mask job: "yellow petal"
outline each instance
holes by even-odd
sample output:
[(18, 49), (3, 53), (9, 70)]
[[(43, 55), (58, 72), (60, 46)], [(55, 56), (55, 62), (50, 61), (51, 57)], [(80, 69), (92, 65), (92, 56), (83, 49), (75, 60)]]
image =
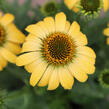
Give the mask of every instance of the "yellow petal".
[(109, 36), (109, 28), (105, 28), (107, 29), (104, 29), (104, 35)]
[(34, 51), (41, 50), (41, 40), (37, 38), (37, 40), (31, 41), (27, 41), (23, 44), (22, 51), (20, 52), (25, 52)]
[(69, 30), (68, 34), (73, 37), (73, 36), (76, 37), (72, 34), (78, 34), (76, 33), (80, 32), (80, 28), (79, 24), (75, 21), (71, 24), (71, 26)]
[(30, 32), (30, 33), (35, 35), (36, 36), (40, 38), (42, 38), (46, 37), (46, 33), (42, 30), (44, 29), (41, 29), (39, 25), (35, 24), (31, 25), (29, 25), (26, 29), (26, 31)]
[(66, 5), (66, 7), (67, 5), (70, 10), (73, 6), (73, 0), (64, 0), (64, 2)]
[(68, 21), (66, 21), (65, 28), (64, 32), (67, 33), (68, 33), (68, 32), (70, 28), (70, 22)]
[(72, 35), (71, 36), (77, 46), (86, 45), (88, 44), (88, 41), (86, 35), (81, 32), (76, 32), (78, 33), (72, 33)]
[(105, 13), (109, 8), (109, 0), (103, 0), (104, 9)]
[(73, 85), (74, 81), (74, 79), (70, 72), (69, 72), (67, 68), (63, 67), (60, 67), (58, 72), (59, 74), (59, 79), (61, 84), (64, 88), (65, 89), (71, 89)]
[(7, 41), (9, 42), (6, 42), (3, 46), (10, 51), (16, 54), (20, 53), (21, 50), (20, 45), (12, 42)]
[(109, 45), (109, 39), (108, 37), (106, 41), (107, 45)]
[[(84, 58), (78, 57), (74, 60), (74, 62), (78, 67), (79, 68), (85, 73), (89, 74), (93, 74), (95, 72), (95, 68), (94, 64), (91, 64), (88, 59), (86, 60), (82, 59)], [(94, 59), (93, 58), (93, 60), (94, 60)]]
[(3, 60), (3, 65), (2, 63), (3, 68), (7, 66), (8, 62), (6, 59), (4, 62)]
[(0, 65), (0, 71), (4, 70), (3, 69), (2, 65), (1, 67)]
[(76, 79), (81, 82), (85, 82), (88, 78), (87, 74), (82, 71), (77, 65), (78, 64), (72, 63), (68, 66), (68, 68), (69, 70)]
[(59, 77), (58, 72), (56, 68), (54, 68), (52, 72), (52, 74), (49, 80), (48, 86), (48, 90), (52, 90), (56, 89), (59, 85)]
[(39, 81), (45, 72), (47, 67), (47, 64), (46, 63), (42, 61), (42, 63), (40, 60), (39, 62), (35, 67), (35, 69), (31, 75), (30, 82), (30, 84), (34, 87)]
[[(32, 73), (33, 70), (30, 66), (30, 64), (24, 66), (25, 70), (29, 72), (30, 73)], [(33, 63), (32, 61), (31, 65), (32, 63)]]
[(89, 47), (85, 46), (80, 46), (82, 47), (77, 47), (76, 50), (77, 50), (77, 54), (82, 54), (86, 56), (93, 57), (91, 58), (96, 58), (96, 55), (94, 51), (92, 51), (94, 50)]
[(33, 61), (32, 63), (25, 65), (24, 69), (25, 68), (29, 73), (31, 73), (36, 69), (34, 68), (38, 65), (36, 64), (39, 64), (37, 60)]
[(26, 53), (17, 57), (16, 61), (16, 65), (21, 66), (26, 65), (33, 62), (34, 61), (38, 58), (40, 57), (37, 57), (37, 52), (29, 52), (31, 53)]
[(42, 29), (47, 36), (49, 34), (46, 26), (44, 22), (43, 21), (39, 21), (36, 25), (38, 25), (41, 29), (41, 31)]
[(56, 13), (55, 20), (55, 24), (56, 32), (63, 32), (65, 28), (66, 22), (66, 15), (62, 12), (57, 14)]
[(44, 20), (44, 22), (49, 32), (50, 33), (56, 32), (55, 31), (55, 23), (53, 18), (51, 17), (46, 17)]
[(25, 69), (30, 73), (32, 73), (34, 70), (36, 65), (38, 64), (37, 61), (35, 61), (31, 63), (24, 66)]
[(71, 9), (76, 13), (80, 11), (80, 8), (79, 8), (75, 6)]
[(25, 41), (32, 41), (37, 40), (38, 37), (33, 34), (28, 34), (26, 38), (25, 37)]
[(5, 48), (0, 48), (0, 51), (2, 52), (0, 52), (3, 57), (7, 60), (12, 63), (15, 63), (16, 61), (16, 55), (15, 55), (11, 52)]
[(17, 43), (23, 43), (25, 39), (25, 35), (13, 24), (9, 24), (7, 27), (7, 33), (6, 40), (11, 41)]
[(15, 17), (11, 14), (8, 13), (4, 15), (0, 20), (0, 24), (4, 25), (4, 26), (9, 24), (13, 22), (14, 18)]
[(0, 65), (2, 68), (6, 67), (6, 66), (8, 63), (6, 59), (0, 54)]
[(48, 67), (44, 74), (39, 82), (38, 86), (46, 86), (48, 83), (51, 75), (54, 69), (52, 66), (48, 66)]
[(30, 63), (26, 65), (25, 64), (25, 68), (28, 72), (32, 73), (34, 71), (36, 67), (39, 63), (39, 58), (41, 62), (45, 60), (41, 60), (43, 59), (41, 58), (37, 55), (37, 59)]
[(70, 9), (74, 8), (72, 7), (75, 6), (76, 4), (79, 0), (64, 0), (64, 2), (68, 7)]
[(77, 54), (76, 57), (78, 57), (83, 60), (88, 62), (89, 63), (94, 65), (95, 63), (95, 59), (91, 57), (80, 54)]

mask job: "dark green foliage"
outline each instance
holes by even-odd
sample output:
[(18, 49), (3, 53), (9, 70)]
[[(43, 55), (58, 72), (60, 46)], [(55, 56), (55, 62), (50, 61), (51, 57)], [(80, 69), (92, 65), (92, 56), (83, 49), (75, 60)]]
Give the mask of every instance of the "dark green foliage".
[[(30, 74), (25, 71), (23, 67), (18, 67), (14, 65), (9, 63), (7, 67), (1, 72), (0, 73), (0, 109), (109, 109), (109, 88), (103, 88), (99, 82), (98, 78), (99, 78), (100, 73), (105, 69), (109, 69), (109, 47), (106, 43), (106, 38), (103, 34), (103, 29), (107, 27), (107, 23), (109, 22), (109, 11), (102, 16), (97, 17), (96, 19), (92, 18), (85, 17), (79, 13), (75, 13), (71, 11), (65, 6), (63, 2), (57, 4), (59, 5), (57, 12), (63, 11), (67, 16), (67, 19), (71, 22), (76, 21), (80, 24), (82, 32), (87, 35), (89, 43), (89, 46), (95, 50), (97, 56), (96, 63), (96, 70), (95, 74), (91, 75), (89, 75), (89, 80), (85, 83), (80, 83), (75, 80), (74, 86), (73, 86), (72, 90), (64, 90), (61, 86), (54, 91), (47, 91), (47, 88), (34, 87), (34, 88), (29, 85), (29, 80)], [(31, 0), (27, 0), (24, 4), (20, 5), (18, 4), (18, 0), (14, 0), (14, 2), (10, 3), (6, 0), (0, 0), (0, 10), (1, 10), (5, 13), (9, 12), (10, 13), (14, 14), (15, 18), (15, 23), (19, 29), (26, 34), (25, 27), (26, 27), (30, 24), (33, 24), (43, 19), (44, 17), (40, 10), (41, 6), (38, 6), (34, 8), (32, 8), (31, 4)], [(27, 12), (32, 11), (33, 15), (34, 16), (29, 16)], [(55, 16), (55, 13), (54, 15), (51, 16)]]

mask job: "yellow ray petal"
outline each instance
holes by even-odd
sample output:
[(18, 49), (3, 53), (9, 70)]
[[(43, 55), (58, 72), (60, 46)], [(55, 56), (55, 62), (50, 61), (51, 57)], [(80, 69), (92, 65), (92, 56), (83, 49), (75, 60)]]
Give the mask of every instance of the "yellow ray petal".
[(109, 36), (109, 28), (105, 28), (107, 29), (104, 29), (104, 35)]
[(56, 32), (55, 31), (55, 23), (53, 18), (51, 17), (46, 17), (44, 20), (44, 22), (49, 32), (50, 33)]
[[(84, 58), (78, 57), (74, 60), (74, 62), (78, 67), (79, 68), (84, 72), (88, 74), (93, 74), (95, 71), (95, 66), (94, 65), (90, 63), (88, 59), (86, 60), (82, 59)], [(93, 58), (93, 60), (94, 60), (94, 59)]]
[(41, 29), (41, 31), (42, 29), (47, 36), (49, 33), (45, 24), (43, 21), (39, 21), (36, 25), (38, 25)]
[(3, 60), (3, 65), (2, 63), (3, 68), (7, 66), (8, 62), (6, 59), (4, 62)]
[(77, 47), (76, 49), (78, 54), (82, 54), (93, 58), (96, 58), (96, 55), (94, 51), (92, 51), (94, 50), (89, 47), (85, 46), (80, 46), (82, 47)]
[(70, 22), (68, 21), (66, 21), (65, 28), (64, 32), (67, 33), (68, 33), (68, 32), (70, 28)]
[(31, 85), (34, 86), (37, 84), (45, 72), (47, 67), (47, 64), (45, 62), (41, 61), (39, 61), (39, 62), (35, 67), (35, 69), (31, 75), (30, 82)]
[(44, 74), (39, 82), (38, 86), (46, 86), (48, 84), (50, 76), (51, 76), (54, 69), (52, 66), (48, 66), (48, 67)]
[(54, 68), (51, 76), (49, 80), (48, 86), (48, 90), (52, 90), (56, 89), (59, 85), (59, 76), (58, 72), (56, 68)]
[(2, 52), (0, 52), (3, 57), (7, 60), (12, 63), (15, 63), (16, 61), (16, 55), (15, 55), (11, 52), (5, 48), (0, 48), (0, 51)]
[(8, 33), (6, 37), (6, 40), (11, 41), (17, 43), (23, 43), (25, 39), (25, 35), (18, 29), (17, 28), (14, 24), (9, 24), (7, 27), (7, 33)]
[(9, 50), (10, 51), (16, 54), (20, 53), (21, 50), (20, 45), (12, 42), (7, 41), (9, 42), (6, 42), (3, 46)]
[[(34, 70), (29, 67), (31, 66), (27, 66), (30, 64), (26, 65), (25, 64), (24, 69), (30, 73), (32, 73), (32, 70)], [(31, 62), (31, 64), (32, 64), (32, 63)]]
[(79, 8), (75, 6), (71, 9), (76, 13), (80, 11), (80, 8)]
[(103, 4), (104, 6), (103, 5), (104, 8), (105, 13), (109, 8), (109, 0), (103, 0)]
[(80, 54), (77, 54), (76, 57), (78, 57), (83, 60), (88, 62), (89, 63), (93, 65), (95, 64), (95, 59), (91, 57)]
[(75, 42), (77, 46), (86, 45), (88, 44), (88, 41), (86, 35), (81, 32), (76, 32), (78, 33), (72, 33), (72, 35), (71, 36), (74, 41)]
[(1, 67), (0, 65), (0, 71), (4, 70), (3, 69), (2, 65)]
[(106, 42), (109, 46), (109, 38), (107, 38)]
[(28, 34), (26, 38), (25, 37), (25, 41), (33, 41), (37, 40), (38, 37), (33, 34)]
[(13, 22), (14, 18), (15, 17), (11, 14), (8, 13), (4, 15), (0, 20), (0, 24), (4, 25), (4, 26), (9, 24)]
[(26, 65), (25, 64), (25, 68), (28, 72), (32, 73), (36, 67), (39, 63), (39, 59), (40, 59), (40, 62), (45, 61), (41, 59), (43, 58), (40, 58), (37, 54), (37, 59)]
[(31, 41), (26, 41), (23, 45), (21, 53), (22, 52), (34, 51), (41, 50), (41, 40), (37, 38), (37, 40)]
[(6, 67), (6, 66), (8, 63), (6, 59), (0, 54), (0, 65), (2, 68)]
[(36, 24), (32, 24), (32, 25), (27, 26), (26, 31), (30, 32), (30, 33), (35, 35), (36, 36), (40, 38), (42, 38), (46, 37), (46, 33), (40, 28), (41, 27)]
[(62, 12), (57, 14), (56, 13), (55, 20), (55, 24), (56, 32), (63, 32), (65, 28), (66, 22), (66, 15)]
[(61, 84), (64, 88), (65, 89), (71, 89), (73, 85), (74, 81), (74, 78), (73, 77), (69, 72), (67, 68), (62, 67), (58, 69), (60, 70), (58, 71), (59, 75), (59, 79)]
[(70, 9), (74, 8), (72, 7), (75, 6), (76, 4), (79, 0), (64, 0), (64, 2), (68, 7)]
[(88, 78), (87, 74), (82, 71), (77, 65), (78, 64), (72, 63), (68, 66), (68, 68), (69, 70), (76, 79), (81, 82), (85, 82)]
[(29, 52), (31, 53), (26, 53), (17, 57), (16, 61), (16, 65), (21, 66), (26, 65), (33, 62), (34, 61), (38, 58), (39, 58), (38, 54), (37, 56), (38, 52)]
[(68, 34), (73, 37), (73, 36), (76, 37), (72, 34), (78, 34), (76, 33), (80, 32), (80, 28), (79, 24), (75, 21), (71, 24), (71, 26), (69, 30)]

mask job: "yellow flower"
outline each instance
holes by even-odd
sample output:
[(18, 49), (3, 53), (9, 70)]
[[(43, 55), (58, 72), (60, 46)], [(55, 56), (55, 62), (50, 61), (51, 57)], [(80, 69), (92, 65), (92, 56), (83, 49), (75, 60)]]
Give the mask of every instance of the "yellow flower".
[(0, 71), (7, 65), (8, 61), (12, 63), (15, 63), (16, 61), (16, 54), (18, 54), (19, 53), (21, 49), (20, 47), (20, 43), (24, 42), (24, 38), (25, 38), (24, 34), (20, 32), (17, 28), (13, 23), (14, 17), (13, 15), (8, 13), (3, 16), (2, 17), (2, 13), (0, 13)]
[(24, 44), (23, 43), (22, 53), (25, 53), (16, 58), (16, 65), (20, 66), (24, 66), (27, 71), (31, 73), (30, 83), (33, 87), (37, 84), (39, 86), (44, 86), (48, 85), (48, 90), (52, 90), (56, 89), (59, 85), (59, 82), (64, 88), (65, 89), (71, 89), (74, 83), (74, 76), (78, 81), (83, 82), (85, 82), (88, 78), (88, 74), (93, 74), (95, 70), (95, 65), (94, 67), (96, 55), (92, 49), (86, 46), (88, 42), (87, 41), (86, 35), (81, 32), (80, 31), (80, 27), (78, 23), (74, 21), (71, 25), (70, 22), (66, 20), (66, 15), (62, 12), (55, 15), (55, 21), (52, 17), (48, 17), (44, 18), (44, 20), (32, 25), (28, 26), (26, 29), (30, 34), (28, 35)]
[(109, 25), (108, 23), (108, 28), (104, 29), (103, 33), (105, 33), (103, 34), (107, 36), (107, 38), (106, 42), (109, 46)]
[(109, 8), (109, 0), (103, 0), (104, 11), (107, 11)]
[(106, 11), (109, 9), (109, 0), (64, 0), (64, 2), (68, 8), (73, 10), (75, 12), (79, 12), (80, 11), (87, 14), (88, 13), (92, 13), (99, 12), (99, 10), (103, 7), (105, 12)]

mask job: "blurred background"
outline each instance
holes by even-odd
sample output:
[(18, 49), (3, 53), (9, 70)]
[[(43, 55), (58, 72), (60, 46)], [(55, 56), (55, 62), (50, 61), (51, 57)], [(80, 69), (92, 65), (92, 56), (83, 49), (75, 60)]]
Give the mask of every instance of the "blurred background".
[(103, 31), (107, 26), (108, 21), (109, 23), (109, 11), (105, 13), (104, 13), (102, 9), (100, 13), (96, 18), (86, 18), (82, 15), (77, 13), (75, 13), (67, 8), (64, 3), (63, 0), (55, 0), (55, 4), (54, 8), (53, 6), (48, 7), (44, 4), (46, 4), (51, 1), (49, 0), (0, 0), (0, 11), (4, 13), (12, 13), (15, 17), (15, 22), (14, 22), (21, 31), (26, 35), (28, 34), (25, 30), (25, 29), (28, 25), (33, 24), (41, 20), (43, 20), (44, 17), (48, 16), (52, 16), (54, 17), (56, 13), (63, 11), (67, 16), (67, 19), (71, 22), (76, 21), (80, 24), (82, 32), (87, 35), (90, 47), (93, 48), (96, 53), (97, 57), (96, 62), (96, 70), (95, 74), (91, 75), (89, 75), (89, 77), (88, 81), (84, 83), (79, 83), (75, 78), (75, 82), (73, 88), (70, 90), (64, 90), (61, 86), (55, 90), (53, 91), (49, 91), (48, 92), (47, 87), (39, 87), (35, 86), (34, 88), (29, 85), (29, 79), (30, 75), (29, 73), (25, 71), (23, 67), (17, 67), (17, 66), (10, 63), (8, 65), (4, 70), (0, 72), (0, 109), (109, 109), (109, 87), (106, 87), (103, 86), (102, 82), (100, 82), (100, 77), (101, 73), (107, 71), (108, 73), (107, 78), (106, 76), (106, 81), (107, 86), (109, 85), (109, 69), (108, 71), (109, 65), (109, 47), (106, 43), (106, 36), (103, 35)]

